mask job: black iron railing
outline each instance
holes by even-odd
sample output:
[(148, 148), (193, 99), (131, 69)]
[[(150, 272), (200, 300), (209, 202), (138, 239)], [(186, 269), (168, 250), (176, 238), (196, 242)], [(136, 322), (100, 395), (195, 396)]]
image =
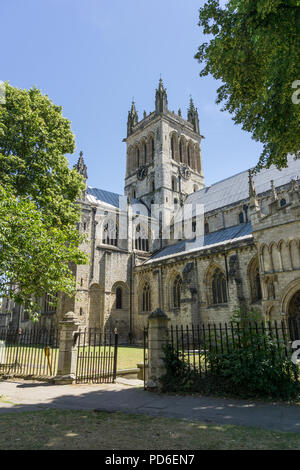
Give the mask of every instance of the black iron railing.
[(117, 330), (109, 331), (96, 328), (88, 328), (77, 333), (76, 332), (77, 349), (76, 383), (109, 383), (114, 382), (116, 378), (117, 366), (118, 336)]
[(16, 375), (21, 376), (27, 376), (50, 377), (56, 374), (57, 368), (59, 341), (59, 333), (58, 329), (31, 328), (25, 329), (0, 328), (0, 374)]
[(288, 321), (258, 322), (248, 322), (210, 323), (184, 326), (180, 325), (171, 326), (168, 331), (168, 341), (171, 346), (174, 353), (180, 359), (190, 368), (198, 372), (200, 376), (203, 376), (214, 373), (213, 367), (215, 363), (212, 359), (229, 353), (234, 350), (241, 351), (241, 361), (243, 357), (243, 351), (247, 347), (251, 346), (252, 350), (262, 351), (268, 351), (287, 359), (291, 359), (294, 350), (292, 346), (294, 341), (300, 340), (300, 325), (299, 321), (293, 320)]

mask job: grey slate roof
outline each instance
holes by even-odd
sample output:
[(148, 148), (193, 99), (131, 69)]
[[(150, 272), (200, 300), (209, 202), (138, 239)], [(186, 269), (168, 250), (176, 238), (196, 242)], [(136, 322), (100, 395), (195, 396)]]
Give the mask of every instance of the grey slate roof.
[(87, 196), (89, 195), (94, 196), (97, 200), (111, 205), (117, 208), (119, 207), (119, 198), (121, 195), (101, 189), (95, 188), (88, 186), (87, 189)]
[(145, 264), (147, 264), (165, 257), (170, 257), (192, 251), (196, 251), (200, 249), (208, 248), (213, 245), (216, 245), (232, 241), (236, 241), (243, 238), (251, 238), (252, 231), (252, 227), (250, 222), (226, 228), (212, 233), (207, 234), (202, 237), (196, 238), (189, 241), (185, 240), (175, 244), (166, 247), (161, 250), (153, 255)]
[[(185, 204), (204, 204), (204, 211), (209, 212), (222, 207), (236, 203), (249, 197), (248, 172), (247, 170), (233, 176), (218, 182), (189, 195), (186, 200)], [(289, 183), (293, 179), (298, 179), (300, 176), (300, 159), (296, 160), (292, 157), (288, 158), (288, 167), (281, 170), (277, 169), (273, 166), (268, 169), (263, 169), (253, 177), (255, 187), (258, 195), (270, 190), (271, 186), (270, 181), (274, 180), (275, 188)]]
[[(86, 192), (87, 194), (87, 198), (89, 202), (93, 203), (97, 202), (99, 204), (103, 203), (108, 204), (119, 209), (120, 205), (120, 197), (126, 197), (126, 196), (115, 193), (100, 189), (88, 186)], [(146, 209), (149, 216), (149, 211), (143, 202), (134, 198), (131, 198), (131, 204), (143, 205)], [(138, 213), (138, 206), (134, 212)]]

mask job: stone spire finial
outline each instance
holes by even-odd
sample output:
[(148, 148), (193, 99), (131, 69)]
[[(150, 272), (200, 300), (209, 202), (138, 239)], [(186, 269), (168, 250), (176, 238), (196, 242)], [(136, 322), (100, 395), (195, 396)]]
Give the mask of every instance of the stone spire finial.
[(291, 190), (294, 191), (295, 191), (297, 187), (296, 181), (293, 177), (291, 180)]
[(251, 169), (248, 170), (249, 182), (249, 190), (250, 204), (250, 208), (252, 207), (256, 209), (259, 209), (259, 204), (257, 195), (256, 190), (254, 184), (252, 173)]
[(199, 134), (200, 134), (199, 117), (197, 108), (195, 108), (192, 98), (190, 94), (190, 102), (188, 110), (188, 121), (193, 125), (194, 131), (195, 132)]
[(132, 100), (131, 110), (128, 112), (127, 131), (127, 136), (129, 136), (132, 132), (133, 127), (138, 123), (138, 116), (135, 105), (134, 98)]
[(274, 180), (271, 180), (271, 188), (272, 198), (272, 202), (277, 201), (278, 199), (278, 197), (276, 189), (274, 184)]
[(189, 110), (191, 111), (195, 111), (195, 108), (193, 100), (191, 94), (190, 96), (190, 101)]
[(88, 177), (87, 171), (87, 167), (84, 162), (83, 156), (83, 152), (81, 151), (80, 150), (79, 158), (77, 162), (73, 167), (73, 168), (77, 170), (79, 174), (81, 174), (84, 178), (86, 181)]
[(164, 88), (162, 79), (160, 76), (158, 89), (156, 91), (155, 103), (155, 107), (156, 113), (160, 114), (161, 113), (167, 113), (168, 109), (168, 105), (166, 88)]

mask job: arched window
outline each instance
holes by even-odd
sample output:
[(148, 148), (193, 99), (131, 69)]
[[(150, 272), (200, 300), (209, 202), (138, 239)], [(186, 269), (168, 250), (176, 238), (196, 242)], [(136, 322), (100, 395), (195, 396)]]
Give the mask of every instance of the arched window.
[(197, 219), (195, 215), (192, 219), (192, 228), (193, 236), (196, 236), (197, 224)]
[(239, 222), (240, 224), (244, 223), (244, 214), (245, 213), (241, 212), (239, 214)]
[(207, 221), (204, 225), (204, 233), (207, 234), (209, 233), (209, 225)]
[(150, 136), (150, 143), (149, 145), (151, 157), (151, 161), (154, 162), (154, 140), (152, 136)]
[(136, 163), (137, 169), (140, 165), (140, 150), (138, 146), (136, 146)]
[(117, 287), (116, 290), (116, 309), (122, 309), (122, 289), (121, 287)]
[[(52, 295), (48, 294), (46, 294), (44, 301), (44, 306), (43, 313), (55, 313), (56, 311), (56, 297)], [(26, 308), (25, 310), (28, 312), (28, 311)]]
[(216, 268), (212, 277), (212, 303), (214, 304), (218, 304), (227, 303), (227, 290), (225, 276), (223, 272), (218, 268)]
[(181, 299), (181, 287), (182, 281), (180, 276), (178, 275), (175, 280), (173, 284), (173, 304), (174, 308), (178, 308), (180, 307)]
[(144, 164), (148, 163), (147, 162), (147, 148), (146, 143), (144, 140), (143, 145), (144, 160)]
[(183, 144), (181, 140), (180, 139), (179, 146), (179, 153), (180, 161), (182, 164), (183, 160)]
[(117, 246), (118, 240), (118, 227), (114, 220), (110, 219), (106, 222), (104, 222), (103, 226), (102, 243), (110, 245)]
[(142, 311), (145, 312), (149, 312), (151, 308), (151, 299), (150, 290), (150, 286), (148, 282), (147, 281), (144, 285), (142, 295)]
[(189, 167), (191, 167), (191, 156), (190, 145), (188, 145), (187, 150), (187, 162)]
[(155, 188), (155, 183), (154, 178), (152, 178), (150, 184), (150, 191), (153, 192), (154, 192)]
[(172, 189), (173, 191), (177, 191), (177, 180), (175, 176), (173, 176), (172, 179)]
[(196, 144), (194, 148), (194, 161), (195, 169), (199, 174), (201, 171), (201, 166), (200, 149), (199, 144)]
[(249, 278), (251, 293), (251, 300), (252, 302), (256, 302), (262, 299), (262, 292), (261, 285), (260, 276), (257, 257), (255, 257), (250, 263), (248, 272), (249, 274)]
[(280, 201), (280, 206), (282, 207), (286, 205), (286, 199), (282, 198)]
[(262, 298), (262, 292), (261, 287), (260, 276), (258, 267), (257, 266), (255, 273), (255, 278), (256, 294), (257, 300), (261, 300)]
[(149, 251), (149, 243), (147, 231), (142, 227), (138, 224), (135, 230), (135, 249), (142, 251)]
[(174, 134), (171, 138), (171, 155), (173, 160), (175, 160), (175, 139)]

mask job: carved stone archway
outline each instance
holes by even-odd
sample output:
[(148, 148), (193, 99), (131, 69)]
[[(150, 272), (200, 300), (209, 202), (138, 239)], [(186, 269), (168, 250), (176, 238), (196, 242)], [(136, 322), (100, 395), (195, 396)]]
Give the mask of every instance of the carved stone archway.
[[(295, 315), (297, 313), (297, 309), (295, 313), (295, 309), (299, 308), (299, 303), (300, 283), (300, 278), (298, 278), (291, 282), (286, 289), (281, 299), (281, 310), (282, 314), (286, 316), (287, 320), (291, 315)], [(300, 318), (300, 311), (299, 313), (299, 320)]]
[(294, 319), (300, 320), (300, 288), (298, 291), (294, 293), (294, 294), (290, 300), (288, 308), (288, 314), (289, 318)]

